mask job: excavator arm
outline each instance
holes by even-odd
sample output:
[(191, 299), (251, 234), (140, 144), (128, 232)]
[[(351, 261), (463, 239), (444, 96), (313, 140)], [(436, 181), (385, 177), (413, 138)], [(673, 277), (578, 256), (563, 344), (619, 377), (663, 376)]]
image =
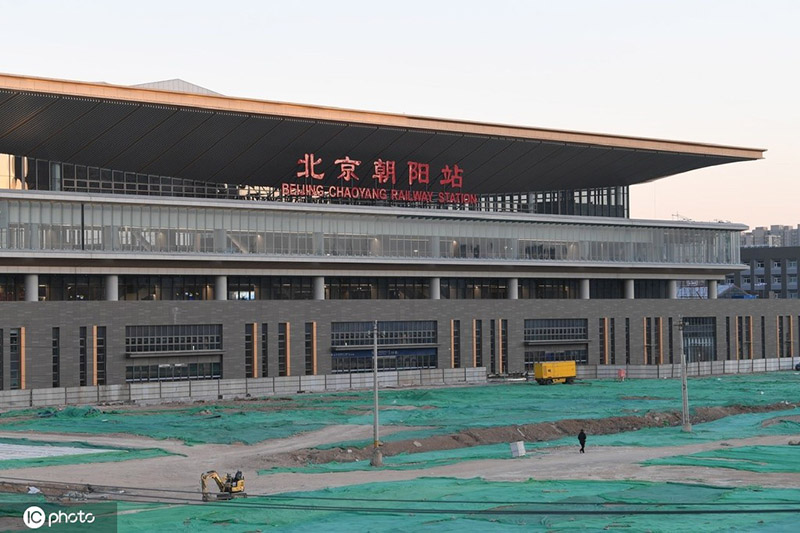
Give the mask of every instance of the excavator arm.
[(201, 486), (203, 501), (209, 501), (212, 499), (208, 488), (209, 480), (213, 480), (218, 486), (219, 492), (216, 496), (216, 500), (225, 500), (233, 498), (235, 496), (247, 496), (244, 492), (245, 486), (244, 481), (244, 477), (241, 471), (237, 471), (234, 477), (227, 473), (224, 482), (217, 472), (212, 470), (205, 473), (201, 474)]

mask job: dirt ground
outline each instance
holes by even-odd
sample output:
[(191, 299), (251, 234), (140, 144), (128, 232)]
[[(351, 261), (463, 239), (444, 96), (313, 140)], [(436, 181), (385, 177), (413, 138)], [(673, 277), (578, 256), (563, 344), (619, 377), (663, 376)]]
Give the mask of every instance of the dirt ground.
[[(48, 488), (48, 482), (81, 485), (127, 487), (156, 487), (173, 490), (192, 501), (199, 499), (199, 477), (202, 472), (213, 469), (222, 472), (245, 472), (248, 493), (253, 495), (312, 490), (370, 482), (404, 480), (435, 476), (466, 478), (482, 477), (488, 480), (519, 481), (531, 479), (644, 480), (670, 482), (689, 482), (728, 486), (800, 487), (800, 474), (768, 474), (727, 469), (671, 466), (639, 466), (647, 459), (714, 449), (721, 446), (774, 445), (800, 442), (800, 435), (758, 437), (711, 442), (674, 447), (596, 447), (589, 444), (586, 455), (577, 453), (577, 446), (539, 449), (525, 457), (514, 460), (473, 460), (445, 466), (415, 470), (389, 470), (378, 468), (366, 471), (314, 474), (284, 473), (258, 476), (256, 471), (274, 466), (304, 465), (310, 462), (349, 461), (370, 457), (371, 449), (348, 449), (316, 450), (312, 447), (329, 443), (372, 438), (372, 425), (337, 425), (283, 439), (274, 439), (250, 446), (241, 444), (224, 445), (214, 444), (188, 446), (181, 442), (126, 435), (91, 436), (26, 432), (0, 432), (0, 437), (27, 438), (56, 442), (81, 441), (102, 446), (158, 447), (178, 455), (109, 463), (68, 465), (6, 470), (0, 473), (0, 481)], [(467, 430), (456, 434), (387, 443), (381, 448), (386, 456), (404, 452), (418, 452), (515, 441), (547, 441), (577, 434), (582, 427), (591, 436), (681, 423), (679, 413), (650, 413), (643, 416), (626, 416), (587, 420), (564, 420), (546, 423)], [(773, 406), (698, 408), (691, 421), (695, 424), (734, 414), (788, 409), (793, 406), (777, 404)], [(49, 495), (58, 496), (60, 489), (46, 490)], [(197, 497), (180, 491), (197, 491)], [(391, 428), (385, 427), (382, 434), (390, 433)]]

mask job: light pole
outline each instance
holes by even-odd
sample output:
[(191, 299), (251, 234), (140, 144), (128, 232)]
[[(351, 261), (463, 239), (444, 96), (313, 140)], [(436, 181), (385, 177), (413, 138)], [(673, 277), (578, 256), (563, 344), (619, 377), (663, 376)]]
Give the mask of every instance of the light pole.
[(687, 374), (687, 369), (686, 354), (684, 348), (683, 332), (685, 324), (682, 316), (678, 316), (678, 341), (680, 349), (681, 370), (682, 392), (682, 428), (684, 432), (691, 432), (692, 430), (689, 415), (688, 393)]
[(370, 464), (374, 467), (382, 466), (382, 454), (379, 448), (379, 414), (378, 391), (378, 321), (375, 320), (373, 326), (373, 400), (374, 418), (373, 427), (374, 445), (373, 452)]

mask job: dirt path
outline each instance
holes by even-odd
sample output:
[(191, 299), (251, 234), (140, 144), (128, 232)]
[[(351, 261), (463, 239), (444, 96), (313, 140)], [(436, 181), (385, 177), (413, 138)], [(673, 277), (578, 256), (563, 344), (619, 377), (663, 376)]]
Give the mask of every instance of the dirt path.
[[(339, 425), (282, 439), (269, 440), (255, 445), (233, 444), (212, 444), (189, 446), (177, 440), (162, 440), (130, 435), (90, 435), (0, 431), (0, 437), (21, 438), (54, 442), (79, 441), (97, 445), (164, 449), (176, 455), (109, 463), (66, 465), (0, 471), (0, 477), (98, 486), (157, 487), (174, 491), (199, 491), (199, 477), (202, 472), (213, 469), (222, 473), (242, 470), (246, 476), (248, 494), (266, 494), (312, 490), (370, 482), (404, 480), (434, 476), (466, 478), (482, 477), (488, 480), (519, 481), (530, 479), (638, 480), (703, 483), (724, 486), (800, 487), (800, 474), (758, 473), (730, 469), (674, 466), (642, 466), (638, 464), (649, 459), (716, 449), (721, 446), (778, 445), (800, 440), (800, 434), (735, 439), (669, 447), (601, 447), (589, 446), (586, 454), (577, 454), (577, 447), (556, 447), (533, 450), (524, 458), (467, 461), (445, 466), (414, 470), (374, 469), (367, 471), (314, 474), (285, 473), (259, 476), (256, 471), (276, 465), (304, 464), (308, 459), (319, 457), (320, 452), (312, 449), (323, 444), (355, 440), (369, 440), (372, 435), (372, 425)], [(471, 430), (457, 434), (392, 444), (398, 453), (419, 444), (418, 450), (447, 449), (493, 442), (510, 442), (516, 440), (549, 440), (577, 432), (577, 427), (585, 425), (595, 434), (614, 433), (639, 427), (671, 425), (679, 422), (674, 414), (652, 413), (642, 417), (618, 417), (590, 420), (563, 420), (550, 423)], [(335, 459), (354, 460), (366, 452), (357, 450), (338, 450), (330, 452)], [(705, 414), (710, 420), (733, 414), (728, 408), (715, 408)], [(384, 427), (382, 433), (412, 429)], [(777, 405), (757, 410), (776, 410), (781, 406)], [(777, 412), (775, 419), (783, 418)]]
[[(270, 455), (346, 439), (369, 438), (372, 426), (335, 426), (286, 439), (271, 441), (254, 446), (236, 445), (186, 446), (180, 443), (133, 437), (112, 440), (115, 445), (158, 446), (186, 456), (170, 456), (105, 464), (88, 464), (5, 470), (3, 476), (25, 479), (134, 487), (152, 487), (155, 478), (161, 487), (176, 490), (198, 491), (200, 472), (213, 468), (223, 472), (243, 469), (247, 476), (247, 489), (250, 494), (269, 494), (293, 491), (304, 491), (372, 482), (405, 480), (435, 476), (466, 478), (478, 477), (495, 481), (523, 481), (531, 478), (538, 479), (646, 480), (652, 481), (703, 483), (724, 486), (800, 487), (800, 474), (767, 474), (720, 468), (706, 468), (671, 466), (642, 466), (637, 464), (649, 459), (716, 449), (724, 443), (731, 446), (787, 444), (791, 440), (800, 440), (800, 435), (760, 437), (719, 441), (672, 447), (589, 447), (586, 454), (579, 454), (576, 447), (559, 447), (536, 450), (524, 458), (470, 461), (433, 468), (401, 471), (378, 469), (368, 471), (316, 474), (299, 474), (287, 473), (259, 476), (247, 465), (268, 461)], [(109, 436), (82, 439), (93, 444), (110, 444)], [(52, 435), (45, 440), (75, 440), (74, 436)], [(17, 436), (37, 437), (45, 441), (41, 434), (15, 434)]]

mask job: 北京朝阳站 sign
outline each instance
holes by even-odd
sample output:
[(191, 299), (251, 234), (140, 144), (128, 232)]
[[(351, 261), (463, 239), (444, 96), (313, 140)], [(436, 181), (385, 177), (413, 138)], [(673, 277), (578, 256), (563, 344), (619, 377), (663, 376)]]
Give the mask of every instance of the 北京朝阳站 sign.
[(465, 171), (457, 164), (447, 164), (439, 171), (438, 184), (446, 190), (431, 191), (412, 187), (431, 184), (430, 164), (416, 161), (406, 161), (407, 177), (400, 181), (399, 186), (408, 185), (409, 189), (398, 189), (397, 161), (378, 159), (373, 162), (371, 179), (374, 186), (360, 186), (359, 168), (362, 164), (361, 160), (351, 159), (348, 155), (335, 159), (334, 164), (339, 166), (338, 185), (324, 185), (313, 182), (325, 179), (325, 172), (320, 170), (324, 161), (313, 153), (306, 153), (296, 161), (299, 169), (296, 173), (296, 179), (312, 180), (304, 183), (281, 183), (281, 197), (292, 197), (334, 198), (407, 202), (460, 204), (477, 204), (479, 195), (461, 192)]

